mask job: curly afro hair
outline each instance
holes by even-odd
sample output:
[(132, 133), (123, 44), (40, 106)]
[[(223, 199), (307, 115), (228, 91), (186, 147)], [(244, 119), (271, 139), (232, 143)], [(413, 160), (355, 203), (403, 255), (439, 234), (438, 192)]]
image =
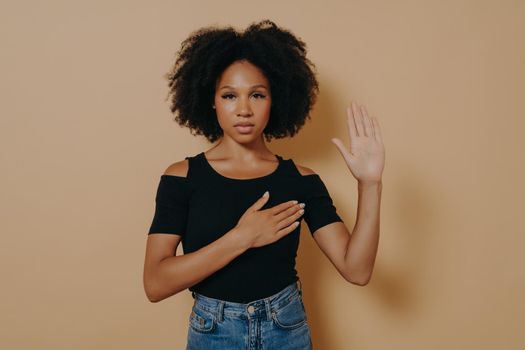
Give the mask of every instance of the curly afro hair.
[(268, 123), (263, 133), (267, 141), (288, 136), (294, 136), (310, 117), (310, 111), (316, 100), (319, 89), (315, 74), (316, 67), (306, 56), (306, 44), (288, 30), (280, 28), (273, 22), (267, 19), (252, 24), (242, 32), (238, 32), (232, 27), (218, 28), (214, 26), (199, 29), (191, 33), (189, 37), (182, 42), (174, 66), (167, 75), (169, 90), (167, 99), (171, 97), (170, 111), (175, 114), (175, 120), (179, 125), (189, 127), (192, 135), (204, 135), (211, 143), (223, 136), (223, 131), (217, 120), (216, 112), (212, 107), (214, 99), (216, 83), (221, 74), (229, 65), (238, 60), (246, 60), (258, 67), (268, 79), (272, 96), (272, 104)]

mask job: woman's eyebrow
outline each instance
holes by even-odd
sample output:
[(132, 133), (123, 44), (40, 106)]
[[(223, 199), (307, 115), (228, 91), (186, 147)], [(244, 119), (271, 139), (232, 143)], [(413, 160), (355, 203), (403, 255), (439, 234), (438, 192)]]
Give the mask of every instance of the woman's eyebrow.
[[(267, 89), (267, 87), (265, 85), (261, 84), (257, 84), (250, 87), (253, 88), (261, 87), (265, 89)], [(234, 87), (232, 86), (227, 85), (223, 86), (219, 89), (223, 89), (230, 88), (234, 89)]]

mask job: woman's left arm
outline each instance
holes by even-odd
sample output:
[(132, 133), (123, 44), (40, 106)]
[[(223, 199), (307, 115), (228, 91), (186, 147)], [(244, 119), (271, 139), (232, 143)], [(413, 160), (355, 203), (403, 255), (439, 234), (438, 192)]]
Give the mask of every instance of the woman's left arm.
[(316, 231), (314, 237), (317, 243), (347, 281), (360, 285), (366, 285), (371, 277), (377, 253), (380, 228), (380, 205), (382, 186), (382, 176), (385, 160), (385, 152), (380, 128), (377, 119), (369, 116), (365, 107), (352, 102), (352, 106), (347, 108), (347, 121), (350, 140), (350, 150), (346, 148), (340, 139), (333, 138), (332, 142), (336, 145), (352, 174), (358, 180), (358, 203), (356, 223), (351, 235), (344, 224), (340, 222), (330, 224)]
[(379, 240), (380, 226), (380, 201), (381, 197), (382, 183), (358, 183), (358, 203), (356, 224), (349, 238), (348, 244), (345, 251), (344, 260), (345, 270), (351, 280), (356, 281), (360, 285), (366, 285), (369, 281), (371, 277), (377, 252)]

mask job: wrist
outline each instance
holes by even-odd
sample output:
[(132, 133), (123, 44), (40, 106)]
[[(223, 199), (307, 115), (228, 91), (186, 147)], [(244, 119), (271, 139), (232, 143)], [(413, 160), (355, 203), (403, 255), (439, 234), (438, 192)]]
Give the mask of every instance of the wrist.
[(376, 187), (381, 188), (382, 186), (382, 180), (378, 180), (364, 181), (358, 180), (358, 186), (361, 187)]
[(251, 247), (250, 242), (247, 241), (246, 236), (247, 235), (243, 235), (241, 229), (237, 226), (236, 226), (228, 232), (228, 234), (231, 238), (232, 241), (236, 248), (241, 249), (244, 251), (249, 249)]

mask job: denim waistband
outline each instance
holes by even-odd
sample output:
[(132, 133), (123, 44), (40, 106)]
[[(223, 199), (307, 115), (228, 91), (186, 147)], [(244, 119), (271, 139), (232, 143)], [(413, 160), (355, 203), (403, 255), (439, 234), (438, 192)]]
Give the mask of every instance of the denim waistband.
[(301, 281), (297, 280), (280, 291), (268, 297), (252, 301), (248, 303), (241, 303), (226, 301), (205, 296), (196, 292), (192, 292), (195, 307), (205, 310), (214, 314), (219, 321), (223, 320), (224, 315), (231, 317), (244, 319), (263, 318), (270, 320), (272, 312), (279, 309), (289, 303), (294, 298), (302, 298), (302, 292)]

